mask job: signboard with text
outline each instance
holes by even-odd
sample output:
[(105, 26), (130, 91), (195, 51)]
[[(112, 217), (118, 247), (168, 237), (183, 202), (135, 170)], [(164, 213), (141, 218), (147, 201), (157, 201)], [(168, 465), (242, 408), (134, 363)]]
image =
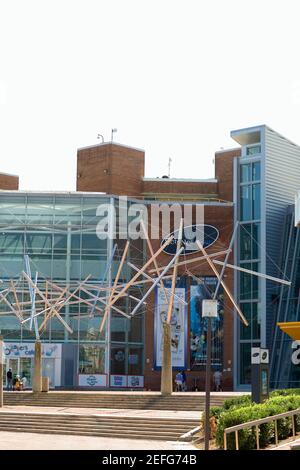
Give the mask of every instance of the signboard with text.
[(90, 387), (106, 387), (107, 385), (107, 378), (105, 374), (79, 374), (78, 379), (78, 384), (79, 386)]

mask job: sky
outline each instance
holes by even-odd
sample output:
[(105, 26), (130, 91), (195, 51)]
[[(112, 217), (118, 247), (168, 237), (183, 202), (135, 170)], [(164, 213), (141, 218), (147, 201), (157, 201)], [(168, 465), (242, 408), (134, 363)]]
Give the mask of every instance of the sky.
[(60, 190), (71, 191), (76, 189), (76, 148), (98, 144), (97, 135), (102, 134), (107, 142), (111, 139), (111, 128), (118, 128), (113, 138), (118, 143), (144, 149), (146, 153), (146, 177), (157, 177), (168, 173), (168, 160), (172, 157), (171, 176), (175, 178), (210, 178), (214, 176), (214, 152), (222, 148), (231, 148), (237, 145), (230, 137), (231, 130), (265, 123), (300, 145), (300, 4), (299, 0), (184, 0), (0, 0), (0, 171), (20, 175), (20, 190)]

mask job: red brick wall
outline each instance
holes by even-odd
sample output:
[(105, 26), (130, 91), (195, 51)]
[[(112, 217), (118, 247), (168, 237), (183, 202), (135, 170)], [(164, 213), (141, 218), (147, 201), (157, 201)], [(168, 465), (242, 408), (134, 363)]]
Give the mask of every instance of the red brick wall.
[(81, 191), (104, 192), (109, 194), (133, 196), (140, 196), (142, 192), (142, 179), (144, 175), (144, 152), (134, 149), (116, 144), (110, 143), (83, 149), (79, 149), (77, 155), (77, 191)]
[(143, 193), (151, 193), (155, 194), (159, 193), (176, 194), (189, 194), (216, 195), (218, 192), (218, 187), (217, 183), (211, 182), (194, 182), (168, 181), (168, 178), (163, 181), (160, 180), (156, 181), (144, 181), (143, 186)]
[[(153, 390), (160, 390), (160, 371), (153, 370), (154, 358), (154, 332), (155, 298), (153, 293), (147, 300), (147, 306), (145, 318), (145, 327), (146, 331), (145, 340), (145, 388)], [(233, 225), (233, 207), (227, 206), (205, 206), (205, 223), (213, 225), (220, 231), (219, 239), (210, 247), (207, 250), (208, 254), (227, 249), (231, 237)], [(225, 293), (224, 298), (224, 324), (223, 365), (224, 369), (230, 368), (232, 371), (223, 373), (223, 384), (225, 390), (232, 390), (233, 386), (232, 370), (233, 350), (233, 319), (232, 306)], [(209, 276), (215, 276), (207, 263), (202, 261), (198, 261), (186, 266), (196, 277)], [(205, 380), (205, 370), (197, 370), (195, 371), (187, 371), (188, 389), (192, 389), (194, 378), (198, 379), (198, 383), (203, 391), (204, 390)], [(225, 273), (224, 281), (230, 290), (233, 291), (233, 273), (227, 269)], [(158, 262), (159, 266), (164, 266), (170, 261), (170, 257), (163, 252), (158, 258)], [(190, 327), (189, 323), (190, 319), (189, 305), (187, 308), (188, 322), (188, 339), (187, 337), (188, 351), (187, 363), (190, 368), (189, 344), (190, 340), (189, 335)], [(154, 251), (159, 248), (161, 240), (151, 240)], [(181, 276), (185, 274), (186, 265), (178, 268), (178, 275)], [(188, 260), (201, 256), (200, 252), (190, 255), (185, 258)], [(223, 260), (224, 256), (217, 258)], [(176, 372), (172, 373), (175, 377)], [(220, 273), (220, 267), (217, 268)]]
[(0, 189), (5, 190), (18, 190), (19, 188), (19, 177), (17, 176), (12, 175), (8, 175), (1, 173), (0, 174)]
[(220, 152), (215, 153), (215, 176), (218, 181), (218, 192), (220, 199), (227, 201), (233, 201), (233, 164), (234, 158), (239, 157), (241, 153), (240, 149), (238, 147), (237, 149)]

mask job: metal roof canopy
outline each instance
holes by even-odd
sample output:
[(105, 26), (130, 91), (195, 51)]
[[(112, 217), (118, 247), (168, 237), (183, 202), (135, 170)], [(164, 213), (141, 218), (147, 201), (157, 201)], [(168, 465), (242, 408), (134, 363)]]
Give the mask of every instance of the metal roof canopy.
[(277, 324), (281, 330), (293, 339), (293, 340), (300, 341), (300, 322), (284, 322), (280, 323), (277, 323)]

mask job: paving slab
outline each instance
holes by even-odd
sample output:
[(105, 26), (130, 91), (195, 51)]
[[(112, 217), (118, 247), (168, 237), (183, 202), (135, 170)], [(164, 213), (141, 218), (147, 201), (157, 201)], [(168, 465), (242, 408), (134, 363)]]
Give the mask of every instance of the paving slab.
[(53, 414), (72, 414), (90, 416), (95, 416), (128, 417), (160, 419), (200, 419), (203, 413), (199, 411), (186, 411), (164, 410), (142, 410), (130, 409), (85, 408), (63, 407), (46, 407), (24, 406), (7, 406), (7, 405), (0, 409), (0, 412), (20, 413)]
[(10, 432), (0, 431), (0, 450), (197, 450), (193, 445), (182, 442), (167, 441), (119, 439), (115, 438), (92, 437), (80, 436), (40, 434), (32, 433)]

